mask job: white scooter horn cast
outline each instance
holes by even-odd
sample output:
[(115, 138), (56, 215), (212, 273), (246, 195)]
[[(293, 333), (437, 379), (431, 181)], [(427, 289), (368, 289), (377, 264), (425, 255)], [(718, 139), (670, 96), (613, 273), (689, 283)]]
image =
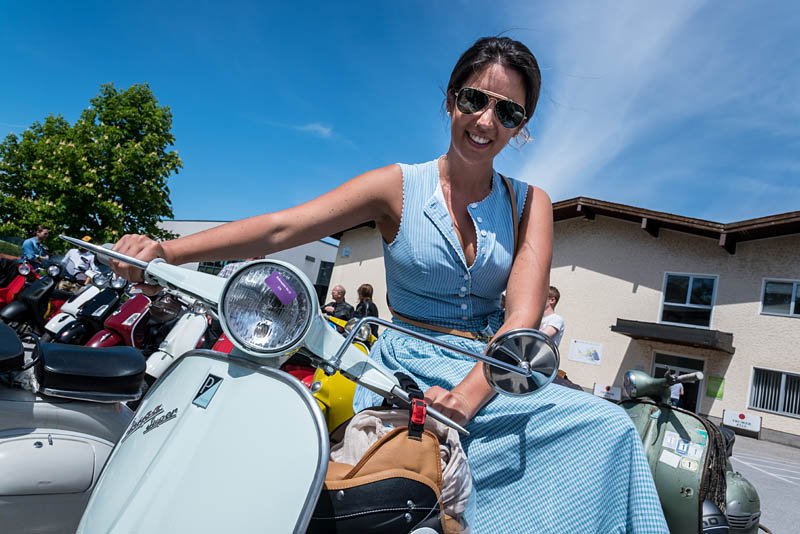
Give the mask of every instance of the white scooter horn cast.
[[(329, 457), (328, 431), (313, 396), (301, 382), (277, 368), (302, 346), (318, 359), (314, 363), (329, 372), (341, 371), (345, 376), (394, 402), (409, 402), (409, 397), (392, 374), (350, 344), (362, 324), (380, 324), (485, 362), (486, 378), (498, 392), (517, 395), (533, 393), (551, 382), (558, 370), (558, 353), (549, 338), (534, 330), (513, 330), (495, 339), (486, 355), (472, 353), (375, 318), (363, 318), (347, 339), (327, 327), (321, 314), (315, 290), (303, 273), (287, 263), (271, 260), (254, 261), (227, 279), (174, 266), (158, 259), (148, 263), (62, 235), (64, 239), (94, 251), (99, 257), (109, 257), (142, 268), (146, 282), (188, 293), (217, 311), (222, 327), (236, 348), (229, 356), (206, 350), (190, 351), (170, 366), (143, 399), (134, 418), (110, 457), (80, 523), (78, 533), (135, 532), (305, 532), (323, 485)], [(428, 415), (466, 434), (466, 430), (429, 407)]]

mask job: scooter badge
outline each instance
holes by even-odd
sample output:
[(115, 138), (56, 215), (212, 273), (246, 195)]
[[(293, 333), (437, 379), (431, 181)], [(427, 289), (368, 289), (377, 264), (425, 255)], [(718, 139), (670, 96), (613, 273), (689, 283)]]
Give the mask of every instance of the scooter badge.
[(193, 403), (195, 405), (205, 409), (209, 404), (219, 387), (223, 379), (215, 375), (209, 374), (194, 398)]

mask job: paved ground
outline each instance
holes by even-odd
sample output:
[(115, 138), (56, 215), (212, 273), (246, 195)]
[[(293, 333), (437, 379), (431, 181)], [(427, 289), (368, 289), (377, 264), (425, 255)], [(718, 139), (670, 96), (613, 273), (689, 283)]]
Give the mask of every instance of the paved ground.
[(800, 532), (800, 449), (737, 435), (733, 451), (732, 464), (734, 468), (745, 476), (756, 488), (761, 499), (762, 517), (761, 523), (771, 529), (773, 533), (779, 534)]

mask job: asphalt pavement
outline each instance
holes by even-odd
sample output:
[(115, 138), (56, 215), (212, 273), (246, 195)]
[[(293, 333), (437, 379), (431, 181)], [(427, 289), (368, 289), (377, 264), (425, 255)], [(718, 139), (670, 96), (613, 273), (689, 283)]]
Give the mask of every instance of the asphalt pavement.
[(733, 451), (732, 462), (733, 468), (743, 474), (755, 487), (760, 497), (762, 513), (761, 524), (767, 526), (774, 534), (792, 534), (800, 532), (800, 449), (737, 435)]

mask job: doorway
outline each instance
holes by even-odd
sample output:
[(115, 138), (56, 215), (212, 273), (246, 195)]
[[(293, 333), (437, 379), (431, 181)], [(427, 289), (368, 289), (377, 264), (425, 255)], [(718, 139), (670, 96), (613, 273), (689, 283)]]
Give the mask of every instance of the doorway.
[[(704, 360), (661, 353), (656, 352), (653, 374), (654, 378), (659, 378), (663, 377), (667, 370), (670, 369), (680, 374), (686, 374), (704, 370)], [(682, 396), (678, 406), (684, 409), (697, 413), (699, 405), (700, 398), (705, 380), (696, 382), (683, 384), (684, 388), (684, 395)]]

